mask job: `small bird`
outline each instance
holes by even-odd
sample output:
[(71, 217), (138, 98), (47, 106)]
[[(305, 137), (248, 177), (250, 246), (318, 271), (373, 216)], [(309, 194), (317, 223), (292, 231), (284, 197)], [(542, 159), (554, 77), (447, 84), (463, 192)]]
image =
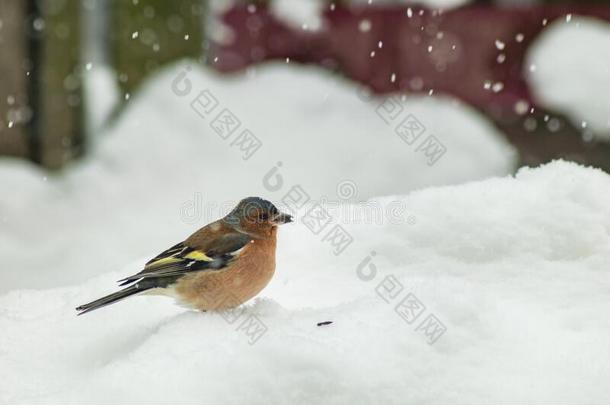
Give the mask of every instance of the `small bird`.
[(238, 306), (255, 296), (268, 284), (274, 273), (277, 229), (278, 225), (293, 222), (292, 216), (281, 212), (269, 201), (256, 197), (249, 197), (240, 201), (234, 209), (224, 217), (201, 228), (184, 241), (173, 246), (147, 262), (141, 272), (118, 281), (119, 285), (127, 287), (117, 292), (76, 308), (80, 315), (114, 303), (136, 294), (145, 294), (164, 295), (173, 297), (182, 305), (202, 311), (230, 309)]

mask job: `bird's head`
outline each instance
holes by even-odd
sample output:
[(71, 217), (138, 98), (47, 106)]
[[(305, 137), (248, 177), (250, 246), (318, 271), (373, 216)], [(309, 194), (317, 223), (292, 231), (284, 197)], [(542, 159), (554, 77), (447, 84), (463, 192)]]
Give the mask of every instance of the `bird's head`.
[(264, 237), (270, 235), (276, 226), (283, 224), (293, 222), (292, 216), (281, 212), (269, 201), (256, 197), (249, 197), (240, 201), (236, 207), (224, 218), (224, 222), (239, 231), (255, 237)]

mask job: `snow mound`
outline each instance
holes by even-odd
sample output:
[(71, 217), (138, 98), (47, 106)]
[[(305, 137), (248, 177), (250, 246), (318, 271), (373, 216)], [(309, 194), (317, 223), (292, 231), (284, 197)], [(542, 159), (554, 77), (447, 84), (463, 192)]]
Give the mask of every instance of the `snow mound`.
[[(272, 13), (280, 20), (286, 23), (294, 29), (310, 30), (315, 31), (319, 30), (323, 27), (324, 23), (322, 14), (325, 7), (329, 7), (328, 3), (323, 0), (273, 0), (269, 5)], [(369, 0), (352, 0), (351, 5), (368, 6), (411, 6), (415, 5), (440, 10), (447, 10), (465, 5), (471, 1), (468, 0), (421, 0), (414, 2), (410, 0), (376, 0), (374, 3)]]
[(576, 127), (591, 128), (600, 138), (610, 140), (610, 99), (607, 94), (610, 85), (610, 24), (597, 19), (570, 15), (564, 19), (558, 20), (548, 27), (532, 46), (527, 57), (527, 76), (535, 95), (545, 107), (562, 111), (570, 118)]
[[(0, 297), (0, 404), (68, 404), (147, 403), (151, 404), (252, 403), (330, 403), (518, 404), (522, 403), (585, 404), (608, 403), (610, 321), (608, 317), (610, 274), (610, 177), (601, 171), (559, 161), (536, 169), (523, 169), (514, 177), (498, 178), (461, 185), (421, 190), (402, 197), (386, 197), (373, 200), (384, 208), (403, 201), (414, 221), (385, 220), (380, 223), (341, 223), (354, 241), (337, 257), (321, 234), (313, 235), (302, 221), (280, 229), (277, 275), (260, 297), (237, 312), (200, 314), (183, 310), (164, 298), (137, 297), (81, 317), (75, 317), (74, 306), (109, 291), (115, 280), (138, 269), (141, 262), (76, 286), (45, 290), (17, 290)], [(250, 334), (243, 325), (252, 318), (264, 326), (264, 333)], [(438, 321), (435, 329), (428, 328), (430, 319)], [(331, 325), (315, 326), (321, 321), (335, 321)]]
[(271, 11), (279, 20), (284, 22), (294, 29), (311, 30), (315, 31), (321, 29), (323, 25), (322, 16), (322, 11), (327, 4), (323, 1), (319, 0), (273, 0), (269, 6)]
[(402, 6), (421, 6), (434, 9), (447, 10), (465, 5), (466, 4), (471, 3), (471, 0), (419, 0), (415, 1), (409, 0), (377, 0), (373, 1), (369, 0), (354, 0), (349, 3), (363, 5), (385, 6), (387, 5)]
[(117, 73), (110, 66), (103, 64), (94, 65), (88, 63), (83, 73), (84, 83), (84, 94), (86, 98), (86, 110), (87, 131), (88, 135), (93, 135), (102, 129), (104, 125), (108, 123), (114, 109), (119, 103), (121, 92), (116, 81)]
[[(294, 185), (301, 185), (312, 200), (337, 200), (337, 186), (347, 181), (356, 188), (346, 196), (357, 202), (377, 195), (400, 194), (429, 185), (450, 184), (513, 172), (514, 152), (496, 129), (475, 111), (448, 98), (423, 97), (389, 100), (363, 98), (355, 85), (312, 67), (270, 65), (229, 77), (183, 63), (160, 73), (130, 99), (127, 109), (115, 125), (99, 136), (89, 159), (74, 166), (61, 176), (45, 178), (49, 174), (19, 163), (0, 161), (0, 183), (10, 187), (11, 192), (0, 195), (0, 255), (6, 268), (20, 270), (0, 272), (0, 291), (16, 288), (36, 288), (64, 285), (117, 269), (138, 258), (166, 248), (205, 224), (225, 214), (239, 199), (252, 195), (268, 196), (271, 190), (262, 180), (280, 162), (284, 184), (279, 199)], [(407, 144), (396, 132), (396, 127), (410, 116), (417, 118), (424, 129), (416, 143)], [(252, 152), (241, 143), (246, 130), (263, 145)], [(426, 156), (433, 135), (446, 151)], [(233, 125), (224, 124), (232, 117)]]

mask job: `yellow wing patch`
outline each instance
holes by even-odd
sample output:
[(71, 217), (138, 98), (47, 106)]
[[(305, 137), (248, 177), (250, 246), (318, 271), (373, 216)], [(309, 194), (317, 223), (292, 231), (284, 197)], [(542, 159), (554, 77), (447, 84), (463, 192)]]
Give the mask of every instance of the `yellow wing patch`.
[(146, 265), (145, 268), (149, 268), (158, 266), (166, 264), (175, 263), (180, 261), (182, 260), (173, 256), (169, 256), (171, 257), (164, 257), (157, 260), (151, 262)]
[(190, 260), (210, 262), (214, 260), (209, 257), (204, 253), (200, 251), (194, 250), (183, 256), (178, 253), (171, 256), (163, 257), (149, 263), (144, 268), (148, 269), (168, 264), (176, 263), (186, 260), (184, 259)]
[(213, 259), (209, 257), (202, 252), (197, 250), (194, 250), (186, 255), (185, 258), (193, 260), (202, 261), (213, 261)]

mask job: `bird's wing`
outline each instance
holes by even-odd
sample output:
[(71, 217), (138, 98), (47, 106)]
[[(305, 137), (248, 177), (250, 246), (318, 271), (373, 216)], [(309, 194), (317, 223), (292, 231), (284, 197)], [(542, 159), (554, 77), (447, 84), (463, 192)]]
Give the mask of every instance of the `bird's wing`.
[(188, 273), (199, 271), (206, 271), (219, 270), (227, 267), (230, 263), (251, 240), (249, 236), (236, 232), (231, 232), (207, 241), (203, 246), (189, 246), (189, 240), (175, 245), (158, 255), (147, 263), (142, 271), (119, 281), (121, 286), (144, 280), (157, 280), (159, 287), (163, 287), (174, 282), (178, 278)]

